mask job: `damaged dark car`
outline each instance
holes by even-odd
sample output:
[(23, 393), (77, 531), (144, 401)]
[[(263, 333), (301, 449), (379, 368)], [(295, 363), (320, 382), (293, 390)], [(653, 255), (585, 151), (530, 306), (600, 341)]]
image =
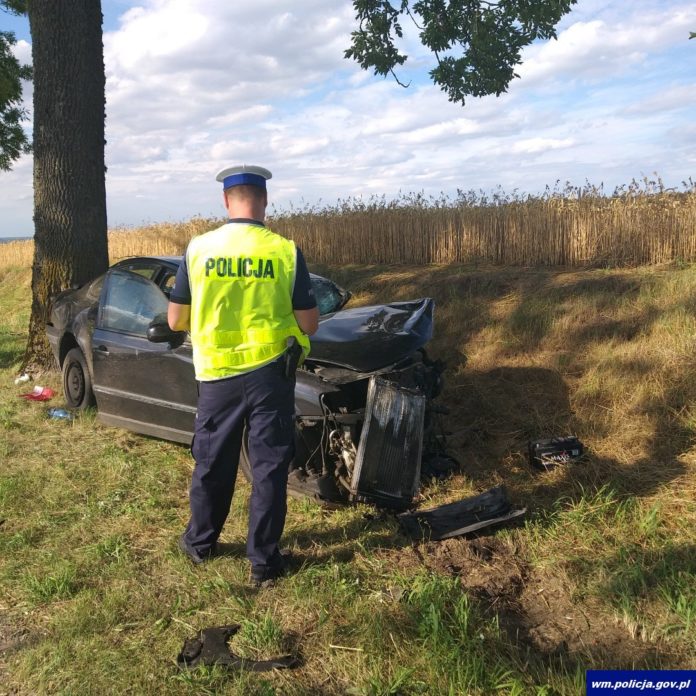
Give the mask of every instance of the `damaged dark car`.
[[(433, 300), (426, 298), (411, 301), (344, 309), (351, 295), (327, 278), (311, 275), (320, 311), (320, 327), (311, 340), (311, 354), (296, 374), (296, 453), (289, 476), (289, 492), (329, 503), (363, 501), (398, 510), (410, 507), (419, 489), (422, 466), (445, 460), (443, 438), (437, 414), (445, 410), (433, 404), (442, 389), (442, 362), (429, 359), (424, 348), (433, 333)], [(191, 442), (197, 397), (189, 335), (169, 330), (166, 320), (168, 299), (181, 257), (140, 257), (117, 262), (107, 273), (76, 290), (65, 291), (55, 298), (46, 331), (62, 375), (67, 406), (77, 409), (96, 406), (100, 422), (176, 442)], [(250, 479), (248, 454), (244, 445), (239, 468)]]

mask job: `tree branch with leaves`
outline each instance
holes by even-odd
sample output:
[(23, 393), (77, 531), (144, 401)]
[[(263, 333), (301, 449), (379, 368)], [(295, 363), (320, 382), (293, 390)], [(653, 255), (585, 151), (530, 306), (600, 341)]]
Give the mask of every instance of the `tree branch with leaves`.
[[(16, 37), (12, 32), (0, 31), (0, 170), (8, 171), (20, 156), (31, 151), (31, 146), (21, 123), (28, 117), (26, 111), (22, 106), (22, 81), (32, 79), (32, 66), (20, 64), (12, 49), (16, 44)], [(2, 0), (0, 4), (1, 8), (13, 14), (21, 14), (27, 9), (24, 0)]]
[(522, 50), (536, 40), (556, 38), (555, 27), (563, 16), (569, 12), (576, 0), (502, 0), (495, 2), (480, 0), (425, 0), (393, 2), (386, 0), (354, 0), (358, 29), (351, 34), (351, 46), (345, 53), (345, 57), (354, 59), (362, 68), (383, 76), (396, 75), (395, 71), (406, 63), (408, 57), (399, 47), (404, 38), (404, 21), (410, 22), (418, 33), (420, 41), (433, 55), (435, 64), (429, 73), (431, 78), (448, 96), (451, 101), (464, 104), (467, 96), (501, 95), (517, 75), (514, 68), (521, 63)]

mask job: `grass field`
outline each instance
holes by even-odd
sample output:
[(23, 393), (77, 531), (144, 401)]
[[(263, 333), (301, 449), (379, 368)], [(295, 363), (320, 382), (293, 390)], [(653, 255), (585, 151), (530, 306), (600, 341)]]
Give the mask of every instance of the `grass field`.
[[(461, 472), (448, 481), (424, 488), (421, 506), (455, 500), (503, 482), (515, 503), (529, 507), (527, 522), (473, 538), (412, 545), (391, 516), (365, 506), (327, 512), (306, 501), (291, 499), (285, 541), (299, 559), (298, 571), (271, 589), (249, 589), (243, 552), (248, 487), (241, 481), (223, 539), (240, 552), (195, 569), (176, 552), (176, 539), (187, 519), (187, 489), (192, 463), (187, 448), (100, 426), (91, 413), (70, 422), (48, 420), (45, 405), (16, 398), (27, 386), (14, 386), (28, 322), (29, 271), (15, 267), (0, 269), (0, 694), (583, 694), (586, 668), (696, 668), (696, 368), (696, 266), (684, 265), (617, 270), (565, 270), (433, 265), (423, 266), (315, 268), (355, 291), (354, 304), (430, 295), (436, 299), (436, 334), (430, 352), (448, 362), (446, 392), (451, 453), (461, 462)], [(262, 658), (289, 652), (301, 656), (301, 668), (264, 674), (227, 674), (219, 668), (179, 673), (174, 661), (184, 639), (205, 626), (241, 623), (233, 645), (238, 654)], [(533, 473), (524, 456), (528, 438), (575, 433), (589, 449), (588, 460), (548, 473)], [(40, 382), (58, 389), (60, 376), (48, 373)]]

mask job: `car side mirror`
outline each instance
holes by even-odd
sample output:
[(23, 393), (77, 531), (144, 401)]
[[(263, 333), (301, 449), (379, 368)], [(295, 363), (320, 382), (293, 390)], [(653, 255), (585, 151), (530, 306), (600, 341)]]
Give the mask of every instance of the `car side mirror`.
[(181, 344), (185, 338), (187, 332), (179, 331), (172, 331), (167, 322), (156, 319), (148, 326), (146, 334), (148, 341), (155, 343), (166, 343)]

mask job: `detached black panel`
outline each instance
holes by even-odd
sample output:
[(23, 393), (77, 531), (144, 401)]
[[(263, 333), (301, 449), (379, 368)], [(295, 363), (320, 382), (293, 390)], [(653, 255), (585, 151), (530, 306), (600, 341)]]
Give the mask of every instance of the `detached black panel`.
[(420, 391), (408, 389), (376, 377), (372, 377), (369, 384), (365, 420), (358, 449), (351, 493), (358, 500), (398, 509), (403, 509), (411, 505), (419, 485), (426, 397)]
[(398, 515), (399, 522), (410, 537), (419, 540), (439, 540), (474, 532), (489, 526), (511, 521), (526, 514), (526, 508), (513, 509), (507, 497), (506, 489), (502, 486), (498, 486), (478, 495), (431, 509)]

